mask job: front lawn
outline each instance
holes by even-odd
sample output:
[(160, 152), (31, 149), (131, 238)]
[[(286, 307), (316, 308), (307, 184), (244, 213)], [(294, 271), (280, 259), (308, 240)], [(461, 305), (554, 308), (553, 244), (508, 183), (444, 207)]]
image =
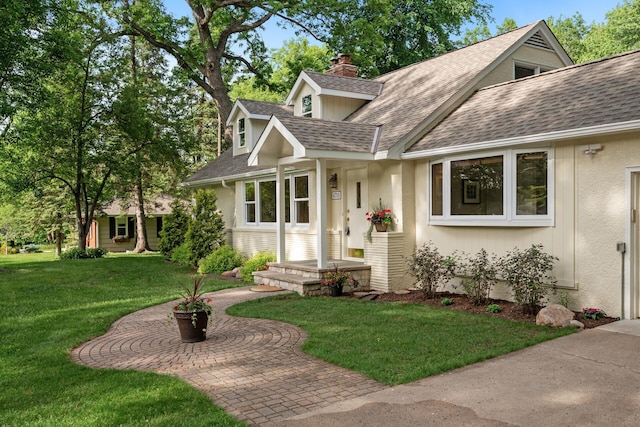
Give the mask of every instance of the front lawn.
[[(71, 349), (94, 336), (102, 335), (116, 319), (139, 309), (178, 298), (179, 283), (190, 283), (190, 270), (167, 263), (158, 255), (113, 255), (100, 259), (57, 261), (51, 253), (0, 256), (0, 395), (0, 424), (4, 426), (102, 426), (133, 425), (176, 426), (244, 426), (213, 404), (207, 396), (176, 378), (137, 371), (96, 370), (77, 365), (68, 356)], [(208, 280), (207, 292), (227, 287), (233, 282)]]
[(417, 304), (373, 302), (344, 298), (311, 298), (288, 294), (280, 296), (256, 300), (234, 306), (227, 310), (232, 315), (273, 319), (295, 324), (308, 332), (309, 338), (303, 345), (303, 350), (307, 353), (329, 362), (363, 374), (376, 380), (391, 385), (402, 384), (480, 361), (574, 332), (574, 328), (555, 329), (524, 322), (517, 322), (481, 315), (476, 315)]

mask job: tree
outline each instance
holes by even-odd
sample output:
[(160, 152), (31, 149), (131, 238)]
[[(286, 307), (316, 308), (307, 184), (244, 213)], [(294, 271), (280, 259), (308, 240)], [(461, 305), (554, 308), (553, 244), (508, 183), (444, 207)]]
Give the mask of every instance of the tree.
[(594, 24), (588, 33), (584, 38), (583, 44), (584, 48), (584, 53), (579, 59), (580, 62), (601, 58), (640, 48), (640, 0), (624, 0), (624, 2), (606, 14), (606, 22), (602, 24)]
[(190, 221), (189, 212), (185, 206), (185, 202), (176, 198), (171, 204), (172, 212), (163, 218), (163, 227), (159, 234), (160, 238), (159, 245), (159, 251), (169, 259), (173, 250), (181, 245), (185, 242), (185, 236), (188, 230)]
[(496, 29), (496, 33), (492, 35), (486, 21), (479, 26), (472, 29), (467, 29), (463, 38), (455, 44), (458, 47), (464, 47), (490, 38), (507, 32), (516, 29), (517, 25), (515, 20), (511, 18), (505, 18), (500, 26), (499, 24)]
[[(231, 78), (244, 74), (255, 76), (259, 80), (265, 80), (270, 72), (266, 57), (266, 49), (259, 30), (268, 20), (277, 19), (282, 26), (295, 26), (318, 40), (326, 42), (331, 50), (351, 52), (361, 66), (364, 76), (374, 76), (444, 52), (453, 47), (448, 34), (458, 32), (463, 23), (472, 18), (483, 20), (491, 8), (477, 0), (459, 0), (453, 8), (449, 0), (438, 0), (409, 2), (397, 0), (387, 2), (352, 0), (295, 0), (275, 1), (217, 0), (187, 1), (192, 13), (192, 21), (184, 17), (176, 18), (167, 13), (158, 0), (101, 0), (108, 14), (155, 46), (173, 56), (187, 77), (209, 94), (215, 103), (220, 122), (225, 124), (233, 106), (226, 87)], [(226, 129), (226, 139), (231, 140), (230, 129)]]
[(555, 35), (558, 40), (572, 59), (576, 62), (580, 62), (585, 56), (585, 48), (584, 40), (591, 28), (586, 23), (581, 14), (577, 12), (571, 18), (563, 18), (562, 15), (557, 18), (549, 17), (546, 22)]
[(193, 212), (193, 217), (190, 222), (185, 238), (191, 250), (191, 263), (196, 266), (199, 260), (204, 258), (226, 242), (225, 229), (224, 221), (221, 214), (217, 209), (216, 203), (217, 199), (215, 192), (210, 189), (198, 189), (194, 195), (195, 205)]

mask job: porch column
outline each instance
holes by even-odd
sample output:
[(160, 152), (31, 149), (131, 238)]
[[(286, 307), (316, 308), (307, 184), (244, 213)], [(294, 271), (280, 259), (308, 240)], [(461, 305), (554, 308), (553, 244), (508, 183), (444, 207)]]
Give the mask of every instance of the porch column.
[(277, 165), (276, 170), (276, 222), (277, 226), (276, 230), (277, 250), (276, 249), (277, 262), (280, 263), (285, 261), (285, 246), (286, 248), (285, 239), (285, 224), (286, 220), (285, 213), (285, 191), (284, 168), (282, 165)]
[(328, 245), (327, 230), (327, 208), (326, 197), (327, 185), (326, 160), (322, 159), (316, 159), (316, 200), (317, 248), (317, 268), (327, 268), (327, 249)]

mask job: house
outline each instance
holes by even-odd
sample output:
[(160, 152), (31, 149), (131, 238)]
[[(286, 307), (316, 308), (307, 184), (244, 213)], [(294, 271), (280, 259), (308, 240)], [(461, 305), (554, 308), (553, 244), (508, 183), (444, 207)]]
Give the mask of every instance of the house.
[[(119, 199), (115, 199), (107, 206), (99, 211), (95, 216), (87, 238), (87, 248), (101, 248), (108, 252), (123, 252), (134, 249), (136, 244), (136, 214), (134, 206)], [(152, 250), (158, 250), (159, 233), (162, 229), (163, 217), (171, 213), (171, 207), (172, 197), (165, 195), (161, 195), (154, 202), (145, 205), (146, 225), (148, 244)]]
[[(227, 124), (234, 127), (234, 147), (186, 180), (186, 186), (215, 188), (230, 234), (231, 245), (247, 253), (268, 249), (275, 251), (279, 261), (255, 277), (258, 282), (275, 283), (303, 293), (317, 292), (317, 277), (336, 262), (354, 270), (371, 290), (391, 291), (411, 286), (405, 259), (417, 248), (430, 241), (445, 255), (455, 250), (474, 254), (482, 248), (498, 255), (540, 243), (559, 260), (553, 272), (574, 309), (593, 305), (613, 316), (640, 317), (640, 249), (637, 213), (640, 208), (640, 83), (640, 50), (575, 66), (543, 20), (490, 39), (369, 80), (355, 78), (348, 55), (336, 59), (327, 73), (302, 72), (283, 106), (238, 99)], [(380, 201), (390, 208), (395, 220), (393, 232), (373, 233), (369, 242), (365, 213)], [(501, 286), (492, 296), (505, 298), (509, 293)]]

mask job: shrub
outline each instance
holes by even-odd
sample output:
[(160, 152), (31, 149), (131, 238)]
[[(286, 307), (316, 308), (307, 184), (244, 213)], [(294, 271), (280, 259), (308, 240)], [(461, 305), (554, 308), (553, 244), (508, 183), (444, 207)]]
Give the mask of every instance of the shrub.
[(243, 281), (248, 284), (254, 283), (252, 274), (254, 271), (258, 271), (266, 269), (268, 262), (272, 262), (276, 261), (276, 256), (274, 252), (267, 251), (263, 251), (255, 254), (246, 261), (240, 270), (241, 277)]
[(87, 256), (86, 251), (83, 250), (78, 247), (74, 247), (62, 252), (61, 253), (59, 257), (59, 258), (68, 260), (69, 259), (80, 259), (87, 258)]
[(455, 254), (446, 257), (441, 255), (431, 242), (416, 250), (408, 260), (409, 270), (416, 279), (416, 285), (423, 291), (425, 298), (434, 298), (437, 290), (439, 286), (443, 285), (454, 277), (455, 273), (456, 261)]
[(183, 244), (185, 240), (185, 235), (189, 226), (189, 214), (182, 200), (176, 199), (171, 203), (172, 213), (164, 217), (162, 229), (159, 233), (160, 238), (159, 243), (159, 249), (162, 254), (170, 259), (173, 250)]
[(490, 313), (497, 313), (501, 311), (501, 309), (499, 305), (497, 304), (491, 304), (486, 307), (486, 311)]
[(87, 248), (86, 250), (86, 254), (88, 258), (93, 258), (95, 259), (104, 257), (105, 253), (104, 249), (102, 248)]
[(441, 305), (446, 306), (453, 305), (454, 303), (454, 301), (450, 298), (446, 298), (446, 297), (441, 299)]
[(244, 257), (241, 252), (227, 245), (223, 245), (206, 257), (200, 260), (198, 264), (199, 266), (198, 271), (203, 274), (209, 273), (220, 274), (226, 271), (229, 271), (241, 266), (244, 261)]
[(498, 268), (503, 278), (511, 289), (514, 300), (525, 312), (533, 313), (542, 305), (550, 287), (554, 286), (558, 282), (549, 274), (558, 258), (543, 252), (543, 246), (539, 244), (522, 251), (516, 248), (498, 261)]
[(22, 252), (29, 253), (31, 253), (39, 251), (39, 246), (36, 244), (27, 244), (22, 247)]
[(462, 281), (462, 285), (472, 304), (477, 305), (481, 305), (487, 303), (490, 298), (490, 292), (497, 282), (497, 269), (495, 265), (495, 254), (490, 259), (485, 249), (481, 249), (474, 257), (469, 258), (464, 267), (466, 277)]
[(1, 246), (0, 244), (0, 255), (11, 254), (16, 254), (20, 251), (14, 247), (10, 246), (6, 246), (6, 245), (4, 242)]
[(217, 198), (215, 192), (210, 189), (201, 189), (196, 191), (195, 196), (195, 205), (193, 218), (189, 223), (188, 231), (185, 236), (185, 241), (188, 242), (191, 249), (191, 264), (195, 266), (197, 262), (213, 252), (220, 246), (226, 243), (225, 226), (222, 215), (218, 210), (216, 204)]
[(181, 245), (173, 249), (170, 260), (178, 264), (185, 265), (191, 265), (191, 250), (187, 241)]

